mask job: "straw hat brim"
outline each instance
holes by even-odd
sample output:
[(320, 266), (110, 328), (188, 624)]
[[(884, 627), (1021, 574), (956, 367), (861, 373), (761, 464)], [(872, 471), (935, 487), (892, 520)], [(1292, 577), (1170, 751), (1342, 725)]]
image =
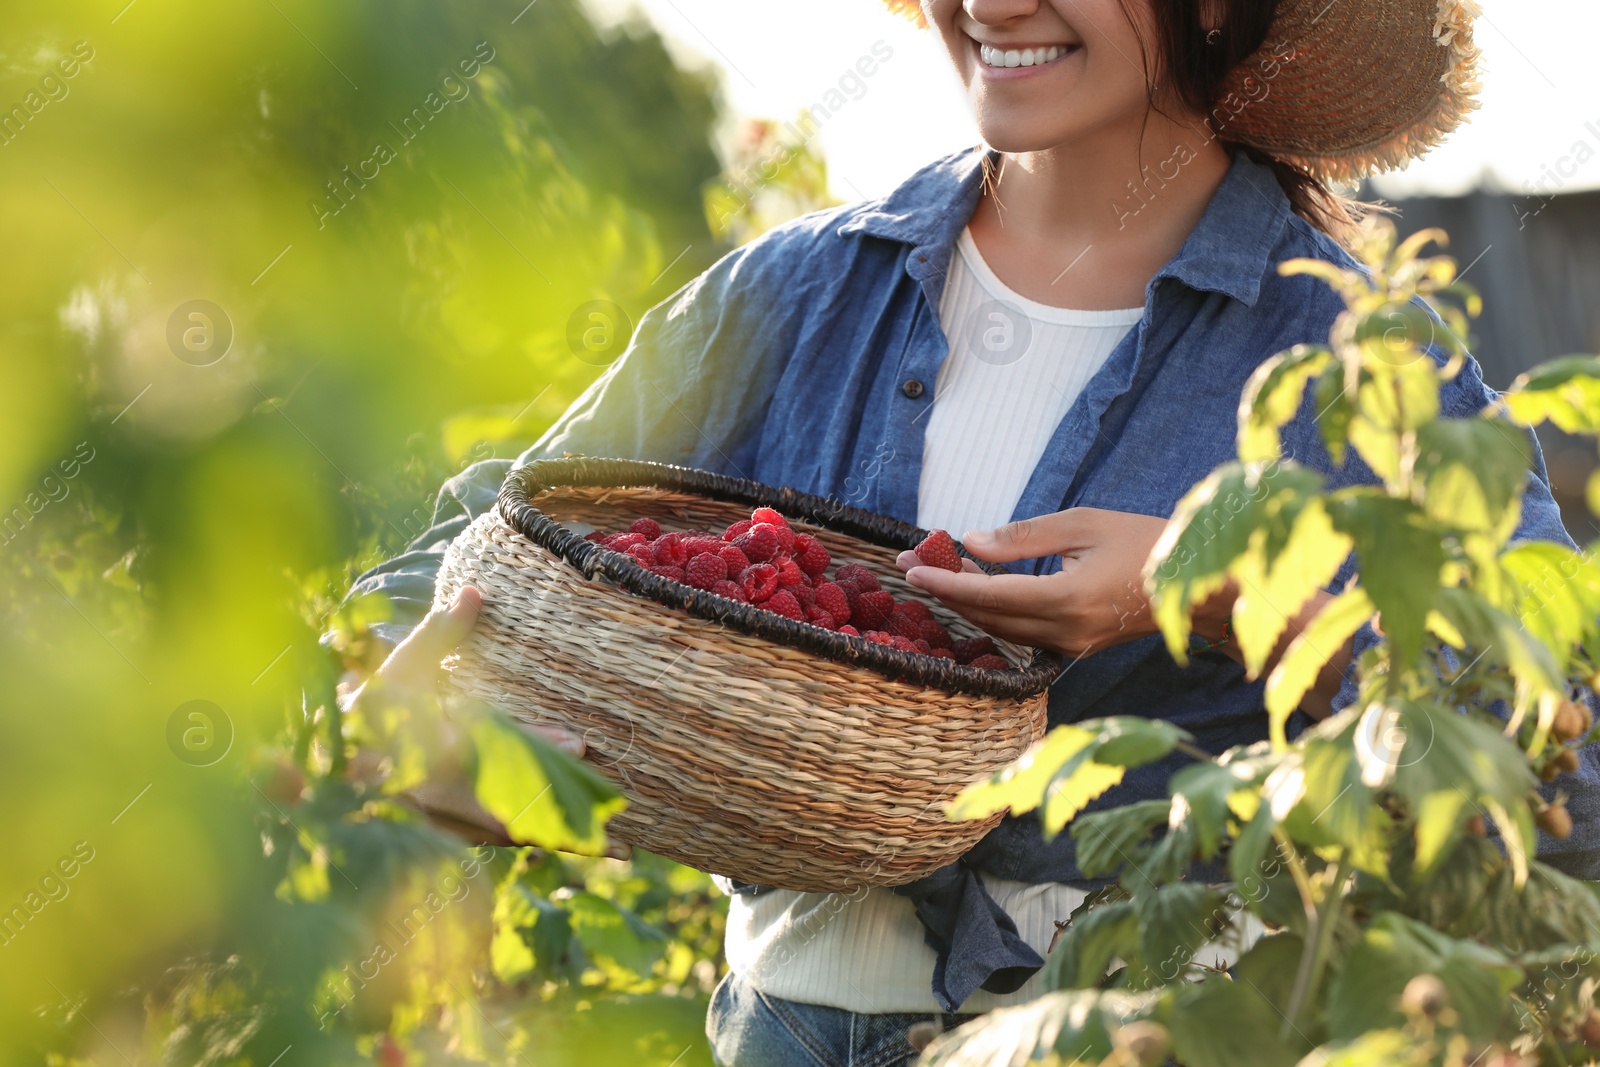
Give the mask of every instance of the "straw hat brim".
[[(1472, 39), (1473, 20), (1482, 12), (1475, 0), (1281, 0), (1263, 46), (1228, 74), (1210, 118), (1220, 137), (1265, 151), (1328, 181), (1348, 181), (1404, 166), (1444, 140), (1477, 106), (1480, 55)], [(917, 0), (884, 0), (890, 8), (925, 24)]]

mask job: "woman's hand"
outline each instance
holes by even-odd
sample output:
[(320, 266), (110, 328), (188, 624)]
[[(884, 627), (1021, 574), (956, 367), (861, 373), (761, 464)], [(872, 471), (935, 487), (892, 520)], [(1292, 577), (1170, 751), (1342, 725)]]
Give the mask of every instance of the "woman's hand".
[[(345, 706), (353, 710), (378, 706), (379, 702), (425, 708), (435, 707), (430, 699), (439, 677), (442, 660), (460, 645), (475, 625), (482, 605), (482, 594), (473, 586), (462, 587), (447, 609), (433, 609), (400, 645), (396, 646), (370, 680), (350, 695)], [(406, 791), (402, 797), (445, 828), (482, 843), (508, 845), (513, 843), (500, 823), (477, 803), (474, 790), (464, 771), (470, 740), (458, 725), (442, 717), (430, 725), (435, 731), (430, 780)], [(582, 736), (552, 726), (520, 724), (523, 729), (575, 757), (581, 757), (586, 749)], [(351, 761), (351, 774), (371, 784), (380, 784), (389, 773), (388, 761), (381, 752), (363, 751)]]
[(1142, 569), (1168, 520), (1156, 517), (1091, 508), (1074, 509), (1011, 523), (992, 531), (969, 531), (961, 541), (971, 554), (986, 561), (1001, 562), (1060, 554), (1062, 570), (1052, 575), (986, 575), (968, 560), (961, 574), (923, 566), (913, 552), (903, 552), (897, 560), (912, 585), (925, 590), (986, 631), (1015, 643), (1051, 649), (1073, 658), (1157, 632), (1143, 587)]

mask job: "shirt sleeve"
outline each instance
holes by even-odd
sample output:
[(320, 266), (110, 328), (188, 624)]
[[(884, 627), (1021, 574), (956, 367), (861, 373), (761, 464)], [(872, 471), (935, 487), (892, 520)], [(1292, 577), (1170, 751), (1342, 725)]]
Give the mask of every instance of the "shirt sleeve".
[(764, 303), (757, 294), (772, 273), (772, 255), (755, 256), (758, 250), (783, 247), (774, 241), (760, 240), (731, 252), (643, 315), (622, 355), (595, 380), (537, 442), (515, 460), (489, 459), (473, 464), (446, 482), (437, 496), (430, 525), (398, 554), (357, 576), (345, 600), (377, 594), (388, 598), (393, 618), (373, 627), (375, 635), (392, 646), (400, 641), (431, 608), (435, 578), (449, 544), (478, 516), (493, 507), (507, 472), (537, 459), (579, 454), (665, 462), (746, 476), (780, 367), (773, 357), (782, 347), (778, 332), (753, 327), (746, 309), (759, 312)]

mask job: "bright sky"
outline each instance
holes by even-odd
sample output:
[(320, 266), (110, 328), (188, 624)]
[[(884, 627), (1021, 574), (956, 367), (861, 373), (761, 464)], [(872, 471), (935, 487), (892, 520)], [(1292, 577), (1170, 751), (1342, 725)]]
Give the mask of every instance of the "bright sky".
[[(681, 61), (720, 68), (729, 102), (738, 115), (792, 119), (801, 108), (820, 101), (881, 40), (893, 55), (817, 133), (827, 158), (834, 192), (846, 201), (882, 195), (922, 164), (978, 140), (959, 85), (937, 39), (866, 0), (586, 0), (603, 22), (640, 9), (665, 35)], [(1481, 184), (1508, 191), (1569, 191), (1600, 186), (1600, 92), (1594, 91), (1595, 52), (1600, 46), (1600, 4), (1594, 0), (1483, 0), (1477, 36), (1485, 64), (1483, 107), (1449, 141), (1403, 171), (1380, 180), (1380, 193), (1393, 198), (1418, 193), (1455, 194)]]

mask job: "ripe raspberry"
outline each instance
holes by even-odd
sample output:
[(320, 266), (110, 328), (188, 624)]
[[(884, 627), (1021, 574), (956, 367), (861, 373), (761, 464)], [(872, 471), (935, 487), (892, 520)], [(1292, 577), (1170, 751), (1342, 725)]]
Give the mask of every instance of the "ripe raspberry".
[(772, 525), (776, 527), (788, 527), (788, 521), (783, 515), (774, 509), (767, 507), (758, 507), (751, 514), (752, 523), (763, 523)]
[(715, 583), (710, 591), (717, 595), (743, 603), (747, 602), (742, 587), (736, 582), (724, 579)]
[(582, 536), (584, 541), (596, 543), (603, 543), (609, 536), (602, 531), (596, 530)]
[(731, 544), (723, 543), (716, 552), (727, 564), (729, 575), (737, 575), (750, 566), (751, 562), (740, 549)]
[(935, 658), (950, 660), (955, 661), (954, 655), (946, 648), (934, 647), (928, 654)]
[(930, 618), (919, 622), (919, 637), (924, 640), (934, 649), (950, 649), (952, 642), (948, 631), (936, 620)]
[(631, 532), (642, 535), (647, 540), (652, 541), (661, 536), (662, 532), (660, 525), (656, 520), (646, 517), (642, 517), (633, 521), (629, 528)]
[(916, 651), (922, 654), (931, 654), (932, 649), (927, 642), (919, 638), (912, 641)]
[(917, 652), (915, 645), (909, 640), (903, 637), (895, 636), (891, 638), (891, 646), (898, 650), (908, 652)]
[(996, 647), (991, 639), (985, 636), (958, 640), (951, 645), (951, 649), (957, 660), (963, 664), (969, 664), (974, 660), (985, 655), (993, 655), (997, 653)]
[[(802, 584), (797, 586), (789, 587), (788, 591), (795, 596), (803, 609), (808, 610), (816, 606), (815, 593), (809, 585)], [(782, 584), (780, 575), (780, 589)]]
[(914, 641), (920, 637), (920, 631), (918, 623), (905, 614), (895, 611), (888, 619), (885, 628), (888, 633)]
[(798, 535), (787, 525), (773, 526), (779, 540), (780, 553), (791, 556), (794, 554)]
[(627, 554), (642, 566), (648, 569), (653, 568), (658, 562), (652, 549), (649, 544), (639, 544), (627, 550)]
[(893, 612), (894, 601), (892, 594), (880, 591), (861, 593), (857, 607), (857, 613), (852, 616), (852, 622), (860, 628), (877, 630), (882, 629)]
[(779, 589), (777, 568), (767, 563), (753, 564), (739, 575), (738, 580), (745, 593), (748, 600), (753, 603), (760, 603), (773, 595)]
[(907, 600), (896, 604), (896, 613), (905, 615), (919, 623), (935, 618), (930, 609), (923, 602), (916, 600)]
[(806, 621), (805, 615), (798, 602), (792, 594), (785, 590), (780, 590), (762, 602), (760, 606), (771, 612), (799, 621)]
[(686, 547), (684, 535), (677, 533), (666, 533), (654, 541), (653, 548), (659, 562), (681, 568), (686, 565), (690, 557)]
[(838, 618), (849, 618), (852, 614), (850, 602), (844, 590), (839, 586), (831, 582), (819, 582), (814, 587), (814, 592), (818, 606)]
[(652, 568), (652, 572), (668, 579), (682, 583), (686, 581), (686, 573), (683, 567), (665, 564), (659, 564)]
[(957, 552), (955, 542), (945, 530), (934, 530), (913, 550), (922, 564), (959, 573), (962, 569), (961, 558)]
[(805, 609), (806, 620), (812, 624), (826, 630), (835, 630), (837, 626), (834, 616), (828, 612), (815, 607)]
[(702, 554), (716, 554), (724, 544), (720, 539), (704, 535), (692, 535), (685, 539), (685, 547), (691, 559)]
[(723, 541), (732, 542), (747, 532), (754, 524), (752, 520), (746, 519), (732, 524), (728, 526), (722, 536)]
[(1011, 664), (1001, 656), (990, 654), (977, 657), (968, 665), (979, 669), (992, 670), (1006, 670), (1011, 669)]
[(795, 539), (793, 554), (797, 562), (806, 573), (814, 577), (823, 574), (831, 563), (831, 556), (827, 549), (812, 534), (798, 534)]
[(781, 544), (775, 527), (765, 524), (760, 524), (751, 527), (749, 531), (737, 538), (733, 542), (753, 563), (770, 561), (780, 552)]
[(647, 539), (638, 533), (622, 533), (610, 536), (602, 542), (603, 546), (617, 552), (624, 553), (634, 546), (645, 544)]
[(880, 590), (881, 586), (874, 574), (861, 564), (849, 563), (840, 566), (835, 573), (835, 582), (839, 584), (852, 584), (861, 592), (875, 592)]
[(861, 636), (858, 630), (853, 626), (847, 624), (839, 627), (838, 632), (842, 634), (847, 634), (851, 636)]
[(726, 564), (720, 557), (711, 553), (704, 553), (691, 559), (685, 570), (687, 584), (705, 590), (711, 590), (717, 582), (727, 579), (728, 575)]
[(781, 587), (790, 588), (809, 584), (810, 580), (806, 574), (792, 558), (781, 557), (776, 561), (779, 574), (779, 583)]
[(868, 630), (862, 635), (869, 641), (876, 644), (885, 645), (892, 645), (893, 641), (892, 636), (881, 631), (873, 630)]

